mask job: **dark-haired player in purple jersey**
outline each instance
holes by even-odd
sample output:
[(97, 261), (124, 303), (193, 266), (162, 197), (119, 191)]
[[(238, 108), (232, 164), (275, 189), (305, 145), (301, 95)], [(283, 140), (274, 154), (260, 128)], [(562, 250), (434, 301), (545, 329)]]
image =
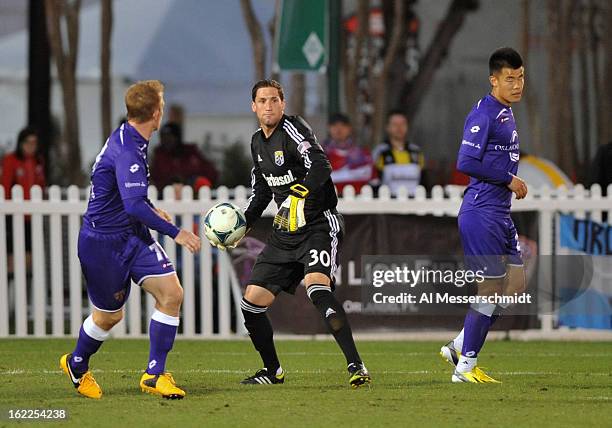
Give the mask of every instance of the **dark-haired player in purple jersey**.
[[(482, 271), (485, 280), (478, 285), (478, 295), (489, 296), (519, 293), (525, 289), (525, 278), (517, 232), (510, 217), (512, 193), (520, 200), (527, 195), (527, 187), (524, 181), (516, 176), (519, 158), (519, 139), (511, 104), (521, 100), (524, 84), (524, 68), (521, 56), (513, 48), (500, 48), (490, 56), (489, 65), (491, 92), (475, 104), (466, 119), (456, 168), (470, 177), (470, 182), (465, 192), (458, 218), (459, 230), (468, 269)], [(457, 337), (441, 348), (441, 355), (455, 367), (451, 381), (477, 383), (498, 382), (477, 367), (477, 356), (483, 345), (490, 327), (496, 320), (501, 309), (492, 303), (484, 302), (471, 305), (466, 316), (463, 329)]]
[(89, 359), (109, 336), (111, 328), (122, 319), (124, 305), (128, 298), (132, 280), (155, 297), (157, 303), (149, 325), (150, 351), (147, 368), (140, 381), (142, 391), (170, 398), (184, 398), (185, 392), (176, 385), (170, 373), (165, 372), (166, 356), (172, 348), (179, 322), (179, 314), (183, 292), (173, 266), (163, 249), (151, 236), (149, 228), (168, 236), (193, 253), (200, 249), (200, 238), (186, 230), (179, 230), (165, 211), (155, 208), (147, 197), (148, 179), (147, 150), (150, 137), (160, 126), (164, 108), (163, 85), (158, 80), (139, 81), (128, 88), (125, 97), (128, 120), (113, 132), (97, 157), (92, 170), (90, 198), (78, 239), (78, 254), (87, 285), (88, 294), (94, 308), (91, 315), (83, 322), (75, 349), (61, 357), (60, 365), (80, 394), (90, 398), (101, 398), (102, 391), (89, 370)]

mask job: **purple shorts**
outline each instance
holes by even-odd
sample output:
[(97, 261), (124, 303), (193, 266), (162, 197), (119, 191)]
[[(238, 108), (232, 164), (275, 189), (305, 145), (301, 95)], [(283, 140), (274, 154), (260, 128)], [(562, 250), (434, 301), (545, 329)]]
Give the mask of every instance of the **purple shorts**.
[(113, 312), (120, 310), (128, 299), (132, 280), (139, 286), (147, 277), (164, 276), (174, 273), (174, 266), (159, 243), (152, 238), (148, 230), (143, 228), (135, 232), (127, 232), (119, 234), (101, 234), (85, 228), (81, 228), (78, 241), (78, 253), (82, 270), (86, 280), (88, 294), (93, 306), (102, 311)]
[(458, 218), (459, 230), (465, 257), (466, 267), (473, 271), (482, 270), (484, 278), (500, 278), (506, 276), (506, 265), (512, 265), (523, 266), (521, 251), (517, 231), (510, 216), (498, 217), (493, 213), (481, 213), (473, 211), (461, 212)]

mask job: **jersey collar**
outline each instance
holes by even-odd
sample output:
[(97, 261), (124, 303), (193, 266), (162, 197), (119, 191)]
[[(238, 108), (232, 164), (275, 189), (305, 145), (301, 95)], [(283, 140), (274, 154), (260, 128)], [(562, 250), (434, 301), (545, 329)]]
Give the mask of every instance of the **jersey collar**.
[(126, 121), (124, 124), (124, 128), (128, 134), (130, 138), (128, 139), (142, 152), (146, 152), (148, 147), (149, 141), (144, 138), (139, 132)]
[(485, 97), (485, 98), (489, 100), (491, 102), (495, 104), (501, 108), (505, 108), (506, 109), (511, 110), (511, 106), (508, 106), (502, 103), (498, 100), (490, 93)]
[(275, 134), (278, 130), (283, 128), (284, 123), (287, 117), (287, 115), (283, 114), (283, 115), (278, 123), (278, 124), (270, 136), (267, 138), (263, 130), (263, 129), (260, 128), (261, 134), (263, 141), (267, 142), (270, 141)]

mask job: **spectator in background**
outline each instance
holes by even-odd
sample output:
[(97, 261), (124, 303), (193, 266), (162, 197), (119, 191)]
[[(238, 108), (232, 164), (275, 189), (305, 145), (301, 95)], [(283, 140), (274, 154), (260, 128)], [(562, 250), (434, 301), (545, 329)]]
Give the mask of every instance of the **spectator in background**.
[(38, 134), (33, 128), (27, 127), (20, 131), (17, 140), (17, 146), (15, 152), (7, 154), (3, 160), (3, 167), (2, 182), (7, 200), (11, 198), (11, 188), (15, 185), (21, 185), (24, 190), (24, 198), (29, 199), (31, 186), (38, 185), (42, 187), (46, 186), (45, 176), (44, 163), (38, 149)]
[[(34, 128), (26, 127), (19, 132), (17, 139), (17, 146), (15, 152), (7, 154), (3, 159), (2, 176), (2, 184), (4, 188), (6, 198), (10, 199), (12, 195), (11, 188), (15, 185), (22, 185), (24, 193), (24, 199), (29, 199), (32, 186), (37, 185), (43, 187), (46, 185), (45, 176), (44, 163), (38, 150), (39, 146), (38, 135)], [(7, 240), (7, 245), (8, 261), (7, 265), (9, 273), (13, 271), (13, 228), (12, 216), (7, 216), (6, 221), (7, 232), (6, 236)], [(25, 216), (25, 232), (26, 266), (31, 267), (31, 227), (30, 216)]]
[(375, 165), (379, 176), (380, 184), (386, 185), (390, 188), (392, 195), (396, 195), (400, 187), (405, 186), (409, 195), (413, 195), (418, 184), (426, 186), (425, 158), (420, 147), (408, 141), (409, 122), (404, 112), (397, 110), (393, 110), (388, 114), (386, 126), (387, 138), (382, 145), (377, 148)]
[(181, 127), (174, 123), (167, 123), (160, 129), (160, 144), (154, 149), (151, 170), (151, 179), (160, 191), (166, 186), (176, 183), (181, 183), (192, 185), (204, 182), (214, 185), (217, 179), (218, 173), (215, 167), (209, 160), (205, 158), (196, 145), (192, 144), (185, 144), (182, 139)]
[(328, 138), (324, 141), (322, 145), (329, 159), (332, 169), (332, 179), (336, 185), (338, 192), (341, 193), (345, 185), (352, 185), (358, 193), (362, 186), (368, 183), (372, 178), (373, 173), (372, 164), (372, 158), (368, 149), (360, 146), (355, 143), (352, 137), (352, 127), (349, 118), (345, 114), (339, 113), (331, 115), (328, 125)]

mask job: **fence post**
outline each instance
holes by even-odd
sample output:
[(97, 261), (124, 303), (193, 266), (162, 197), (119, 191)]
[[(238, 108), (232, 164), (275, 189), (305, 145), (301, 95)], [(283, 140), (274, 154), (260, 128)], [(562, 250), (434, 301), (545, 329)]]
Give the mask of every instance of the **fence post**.
[[(548, 333), (552, 332), (554, 324), (553, 306), (554, 292), (552, 281), (552, 272), (545, 272), (541, 267), (538, 272), (538, 297), (539, 305), (541, 329), (544, 333)], [(545, 208), (545, 203), (539, 211), (539, 241), (538, 245), (539, 251), (539, 256), (552, 257), (554, 237), (553, 230), (553, 217), (555, 213)], [(549, 188), (543, 188), (540, 194), (540, 200), (546, 202), (551, 199)]]
[[(50, 236), (51, 290), (52, 312), (52, 336), (64, 336), (64, 303), (63, 268), (62, 228), (61, 214), (53, 212), (50, 216)], [(61, 205), (61, 189), (57, 186), (51, 186), (49, 189), (49, 197), (50, 207)]]
[[(33, 299), (32, 303), (34, 323), (34, 335), (37, 337), (44, 337), (46, 333), (46, 301), (47, 291), (46, 268), (45, 270), (46, 262), (44, 246), (43, 213), (33, 211), (31, 216), (32, 238), (32, 285)], [(40, 186), (36, 185), (31, 188), (31, 202), (42, 202), (42, 190)]]
[[(204, 214), (204, 211), (200, 220), (199, 234), (202, 241), (202, 248), (199, 255), (200, 271), (200, 316), (201, 334), (205, 336), (212, 335), (214, 323), (213, 316), (213, 269), (212, 248), (204, 234), (204, 227), (202, 223)], [(212, 202), (210, 188), (206, 187), (202, 187), (199, 191), (199, 201), (202, 206)]]
[[(7, 337), (9, 334), (9, 314), (8, 291), (8, 267), (6, 262), (0, 264), (0, 337)], [(6, 226), (5, 213), (0, 212), (0, 233), (2, 237), (0, 240), (0, 260), (8, 261), (6, 243)], [(5, 205), (4, 187), (0, 185), (0, 206)]]
[[(183, 336), (192, 337), (195, 335), (195, 306), (194, 265), (194, 260), (195, 256), (185, 248), (181, 246), (180, 250), (182, 255), (182, 271), (181, 284), (184, 290), (184, 296), (182, 308), (183, 310)], [(182, 228), (193, 232), (194, 218), (193, 213), (181, 214), (181, 220)], [(191, 186), (183, 186), (182, 191), (181, 200), (189, 203), (193, 203), (193, 190)]]
[[(74, 210), (71, 210), (71, 214), (68, 215), (68, 227), (69, 281), (70, 320), (70, 334), (75, 337), (78, 336), (83, 319), (82, 306), (82, 281), (81, 270), (77, 252), (78, 244), (78, 238), (80, 227), (80, 219), (81, 215)], [(79, 188), (74, 185), (68, 186), (68, 203), (78, 205), (80, 199)]]

